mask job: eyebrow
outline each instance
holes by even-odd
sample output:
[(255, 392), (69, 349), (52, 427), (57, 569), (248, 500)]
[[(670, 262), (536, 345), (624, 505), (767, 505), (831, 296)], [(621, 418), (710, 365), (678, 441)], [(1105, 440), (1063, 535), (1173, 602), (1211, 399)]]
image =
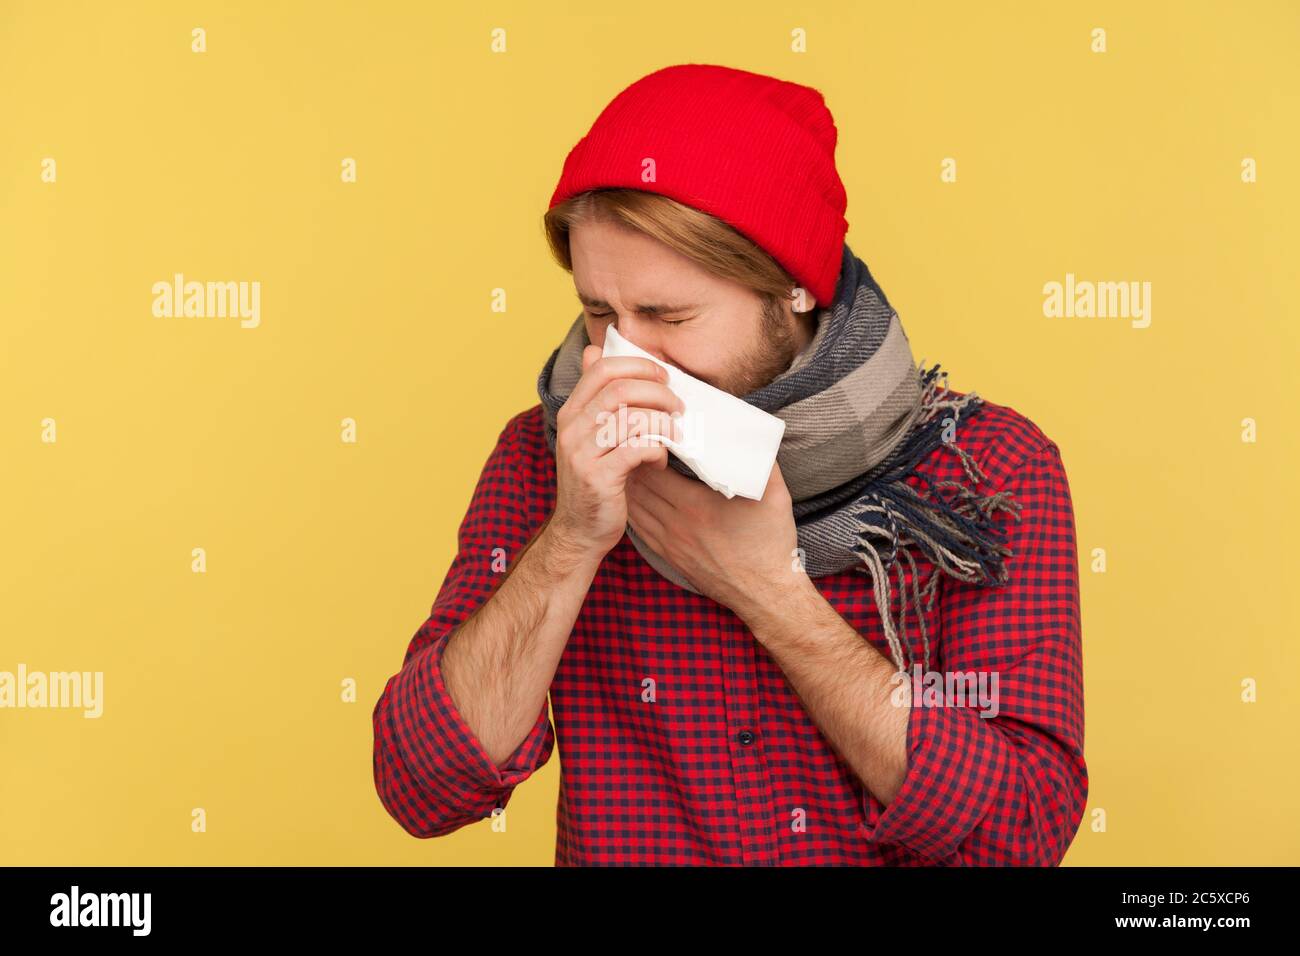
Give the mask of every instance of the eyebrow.
[[(635, 305), (635, 311), (639, 314), (653, 315), (674, 314), (692, 310), (697, 307), (693, 304), (672, 305), (653, 303)], [(606, 309), (610, 308), (609, 303), (603, 300), (588, 296), (579, 291), (577, 296), (581, 303), (588, 307)]]

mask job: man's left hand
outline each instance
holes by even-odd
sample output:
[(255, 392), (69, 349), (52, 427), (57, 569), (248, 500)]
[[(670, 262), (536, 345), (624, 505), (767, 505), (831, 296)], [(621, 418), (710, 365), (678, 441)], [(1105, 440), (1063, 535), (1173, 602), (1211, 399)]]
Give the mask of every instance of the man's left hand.
[(632, 471), (626, 487), (629, 521), (640, 538), (682, 573), (698, 591), (729, 608), (744, 620), (809, 582), (796, 553), (797, 539), (790, 493), (775, 463), (761, 502), (733, 496), (730, 500), (700, 481), (679, 474), (670, 468), (654, 469), (643, 466)]

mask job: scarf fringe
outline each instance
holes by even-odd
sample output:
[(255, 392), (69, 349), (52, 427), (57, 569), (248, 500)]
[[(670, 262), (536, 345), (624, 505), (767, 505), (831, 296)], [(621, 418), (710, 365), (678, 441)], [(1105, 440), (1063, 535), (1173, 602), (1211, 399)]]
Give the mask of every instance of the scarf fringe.
[[(1006, 533), (996, 522), (996, 513), (1004, 510), (1020, 521), (1020, 505), (1006, 492), (981, 494), (975, 486), (988, 479), (970, 454), (957, 443), (955, 432), (964, 412), (968, 419), (977, 414), (984, 401), (973, 391), (958, 397), (950, 397), (946, 373), (937, 365), (920, 372), (922, 391), (919, 421), (875, 490), (864, 496), (854, 514), (861, 525), (855, 550), (872, 576), (874, 593), (893, 660), (899, 671), (905, 671), (916, 662), (907, 632), (908, 606), (931, 610), (941, 576), (982, 585), (1006, 584), (1009, 574), (1004, 560), (1013, 552), (1005, 545)], [(905, 481), (917, 463), (939, 444), (957, 454), (969, 484), (951, 480), (935, 482), (917, 473), (925, 494), (920, 493)], [(915, 545), (937, 569), (923, 589), (920, 585), (916, 560), (909, 549)], [(930, 665), (930, 648), (924, 613), (918, 610), (917, 617), (925, 670)], [(897, 622), (893, 618), (891, 572), (897, 568), (900, 605)], [(913, 586), (910, 606), (905, 575), (909, 570)], [(945, 439), (944, 431), (952, 426), (953, 440)]]

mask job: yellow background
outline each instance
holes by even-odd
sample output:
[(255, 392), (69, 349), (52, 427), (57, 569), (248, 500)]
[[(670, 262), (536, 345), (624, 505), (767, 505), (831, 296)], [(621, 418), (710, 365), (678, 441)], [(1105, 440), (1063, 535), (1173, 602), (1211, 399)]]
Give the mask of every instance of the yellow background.
[[(557, 4), (0, 3), (0, 519), (0, 670), (104, 670), (105, 713), (0, 710), (0, 862), (15, 864), (551, 864), (559, 754), (515, 794), (504, 835), (483, 822), (431, 843), (408, 837), (382, 809), (371, 781), (371, 707), (433, 602), (476, 476), (505, 420), (535, 402), (535, 373), (578, 311), (570, 280), (547, 256), (539, 221), (566, 154), (609, 99), (637, 77), (673, 62), (714, 62), (776, 75), (822, 89), (841, 133), (837, 159), (849, 196), (850, 241), (899, 309), (917, 356), (951, 369), (951, 384), (1023, 411), (1061, 446), (1074, 493), (1082, 574), (1090, 806), (1067, 864), (1300, 864), (1297, 794), (1296, 408), (1300, 6), (1293, 3), (1036, 4), (754, 3)], [(261, 327), (242, 330), (235, 319), (153, 318), (151, 285), (179, 271), (189, 279), (261, 282)], [(1043, 317), (1043, 284), (1079, 279), (1152, 282), (1152, 323)], [(190, 572), (193, 547), (207, 548), (208, 573)], [(958, 182), (940, 183), (942, 158), (958, 160)], [(342, 158), (357, 159), (358, 183), (341, 183)], [(191, 833), (191, 808), (206, 808), (207, 833)], [(357, 444), (340, 441), (342, 418), (357, 419)], [(207, 53), (190, 52), (192, 28), (207, 29)], [(490, 52), (492, 28), (507, 29), (507, 53)], [(1108, 52), (1090, 52), (1092, 28), (1106, 28)], [(1258, 703), (1240, 702), (1245, 677), (1258, 680)], [(1257, 159), (1258, 183), (1241, 182), (1240, 162)], [(57, 444), (40, 442), (43, 418), (57, 420)], [(790, 52), (792, 29), (807, 30), (808, 52)], [(340, 701), (340, 681), (358, 681), (358, 702)], [(1258, 420), (1258, 442), (1242, 443), (1244, 417)], [(490, 311), (492, 289), (506, 289), (508, 312)], [(57, 160), (57, 183), (40, 181), (43, 158)], [(1090, 570), (1092, 549), (1106, 549), (1107, 573)], [(1090, 829), (1094, 809), (1106, 810), (1106, 832)]]

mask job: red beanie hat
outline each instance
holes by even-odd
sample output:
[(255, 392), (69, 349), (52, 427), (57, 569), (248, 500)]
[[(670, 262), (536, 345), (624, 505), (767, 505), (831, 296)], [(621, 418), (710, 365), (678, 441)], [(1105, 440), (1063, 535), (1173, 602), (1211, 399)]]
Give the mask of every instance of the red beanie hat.
[(821, 94), (815, 89), (763, 75), (716, 65), (682, 64), (660, 69), (634, 82), (615, 97), (568, 155), (549, 208), (579, 193), (598, 188), (629, 188), (661, 194), (723, 220), (766, 251), (823, 306), (832, 302), (842, 261), (847, 196), (833, 161), (838, 132)]

